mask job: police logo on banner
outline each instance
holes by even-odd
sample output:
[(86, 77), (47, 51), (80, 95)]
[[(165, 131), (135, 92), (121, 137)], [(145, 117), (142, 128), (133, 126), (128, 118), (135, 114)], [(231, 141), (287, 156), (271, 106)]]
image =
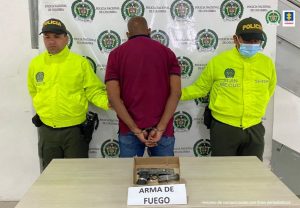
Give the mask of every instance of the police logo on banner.
[(188, 113), (183, 111), (179, 111), (174, 114), (174, 124), (173, 122), (175, 132), (182, 132), (189, 131), (192, 125), (192, 118)]
[(166, 46), (167, 48), (169, 45), (169, 37), (166, 32), (165, 32), (161, 30), (153, 30), (150, 35), (152, 39), (157, 41)]
[(193, 15), (194, 9), (193, 4), (188, 0), (175, 0), (171, 5), (170, 11), (171, 13), (172, 18), (177, 21), (190, 19)]
[(95, 61), (90, 57), (88, 56), (82, 56), (84, 57), (88, 60), (94, 72), (96, 73), (97, 68), (96, 65)]
[(95, 13), (95, 8), (93, 4), (90, 1), (86, 0), (77, 0), (75, 1), (74, 1), (71, 7), (73, 16), (76, 19), (83, 21), (91, 21), (94, 19)]
[(181, 57), (177, 57), (177, 59), (181, 68), (181, 78), (189, 78), (191, 75), (193, 71), (193, 65), (192, 61), (188, 58), (184, 56), (179, 56)]
[(101, 148), (101, 153), (103, 158), (115, 158), (119, 157), (120, 151), (119, 145), (117, 140), (116, 140), (110, 139), (112, 140), (107, 140), (102, 143)]
[(213, 51), (217, 48), (218, 44), (218, 37), (216, 33), (212, 30), (208, 29), (204, 29), (200, 31), (199, 31), (196, 37), (196, 44), (198, 51), (202, 51), (206, 52), (209, 51)]
[(38, 72), (35, 77), (36, 77), (36, 81), (39, 82), (43, 82), (44, 78), (44, 72)]
[(226, 70), (225, 68), (224, 74), (226, 78), (234, 78), (235, 74), (235, 70), (231, 68), (227, 68)]
[(68, 41), (67, 45), (70, 50), (73, 44), (73, 38), (70, 32), (68, 31), (67, 30)]
[(194, 154), (196, 157), (209, 156), (211, 153), (211, 147), (210, 140), (206, 139), (202, 139), (198, 140), (194, 145), (193, 148)]
[(233, 21), (241, 19), (241, 18), (243, 14), (243, 9), (244, 11), (243, 4), (238, 0), (225, 0), (221, 5), (220, 9), (221, 15), (224, 20)]
[(101, 51), (109, 53), (111, 51), (115, 48), (119, 46), (121, 42), (120, 36), (114, 31), (110, 30), (105, 30), (99, 35), (97, 40), (98, 46)]
[(279, 25), (281, 21), (281, 14), (276, 10), (271, 10), (267, 12), (266, 15), (266, 21), (268, 24)]
[(144, 14), (144, 6), (142, 2), (138, 0), (126, 0), (122, 5), (121, 10), (122, 16), (124, 20), (128, 21), (131, 17), (138, 16), (143, 16)]

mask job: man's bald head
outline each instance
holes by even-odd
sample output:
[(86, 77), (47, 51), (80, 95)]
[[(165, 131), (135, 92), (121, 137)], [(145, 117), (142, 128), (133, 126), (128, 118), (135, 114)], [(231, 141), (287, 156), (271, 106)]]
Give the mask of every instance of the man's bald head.
[(127, 36), (129, 37), (137, 35), (150, 35), (150, 29), (148, 27), (147, 22), (145, 18), (140, 16), (137, 16), (133, 17), (129, 20), (127, 25), (128, 29)]

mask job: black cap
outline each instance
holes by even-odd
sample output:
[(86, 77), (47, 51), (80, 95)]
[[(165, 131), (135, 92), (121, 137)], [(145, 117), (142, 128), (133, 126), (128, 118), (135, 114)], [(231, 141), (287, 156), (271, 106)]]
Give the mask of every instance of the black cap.
[(243, 40), (254, 40), (252, 39), (259, 40), (264, 40), (264, 33), (262, 28), (262, 24), (256, 19), (251, 17), (241, 20), (238, 24), (236, 30), (236, 35), (241, 36)]
[(67, 34), (67, 30), (65, 26), (61, 21), (57, 19), (52, 18), (48, 20), (47, 20), (43, 23), (42, 32), (40, 34), (48, 32), (50, 32), (58, 34), (63, 34), (63, 33)]

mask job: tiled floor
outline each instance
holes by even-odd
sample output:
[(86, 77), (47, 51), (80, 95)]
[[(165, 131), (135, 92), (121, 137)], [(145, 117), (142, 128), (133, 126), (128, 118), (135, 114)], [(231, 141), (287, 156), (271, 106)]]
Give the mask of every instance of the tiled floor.
[(18, 202), (12, 201), (14, 202), (0, 202), (0, 208), (14, 208)]

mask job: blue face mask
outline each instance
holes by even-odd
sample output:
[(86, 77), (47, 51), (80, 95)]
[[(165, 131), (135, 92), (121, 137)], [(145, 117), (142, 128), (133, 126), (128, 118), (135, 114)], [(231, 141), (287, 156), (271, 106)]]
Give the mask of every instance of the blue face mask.
[(240, 43), (240, 46), (239, 51), (241, 55), (247, 58), (249, 58), (253, 56), (258, 52), (262, 50), (261, 44), (250, 44)]

